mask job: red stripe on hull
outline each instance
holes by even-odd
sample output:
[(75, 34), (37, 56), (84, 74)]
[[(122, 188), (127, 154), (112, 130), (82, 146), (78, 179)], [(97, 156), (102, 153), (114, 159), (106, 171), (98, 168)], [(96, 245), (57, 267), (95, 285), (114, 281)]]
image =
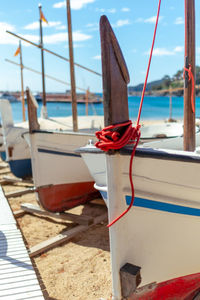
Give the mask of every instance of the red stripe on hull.
[(79, 183), (75, 183), (55, 185), (51, 185), (37, 188), (38, 195), (39, 201), (45, 210), (53, 212), (62, 212), (66, 210), (85, 203), (101, 196), (99, 193), (94, 187), (94, 182), (81, 182)]
[(196, 299), (200, 299), (198, 296), (200, 297), (199, 293), (200, 291), (200, 273), (196, 273), (196, 274), (189, 275), (177, 278), (160, 283), (156, 284), (152, 284), (147, 286), (143, 288), (139, 288), (137, 292), (132, 295), (129, 299), (130, 300), (191, 300)]

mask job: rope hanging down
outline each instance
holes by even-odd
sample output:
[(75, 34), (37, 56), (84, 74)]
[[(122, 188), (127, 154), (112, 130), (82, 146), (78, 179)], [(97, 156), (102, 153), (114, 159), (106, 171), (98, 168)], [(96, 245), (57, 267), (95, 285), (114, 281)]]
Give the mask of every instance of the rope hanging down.
[[(127, 122), (115, 125), (111, 125), (105, 128), (101, 131), (96, 132), (96, 135), (99, 140), (95, 145), (97, 147), (103, 150), (103, 151), (107, 151), (111, 149), (119, 149), (128, 144), (134, 144), (131, 156), (129, 168), (129, 176), (131, 188), (132, 197), (131, 202), (128, 208), (119, 216), (111, 222), (108, 226), (109, 227), (115, 223), (121, 218), (129, 211), (132, 206), (134, 202), (134, 187), (132, 177), (132, 166), (133, 160), (137, 146), (138, 145), (141, 133), (140, 132), (140, 124), (139, 126), (141, 112), (147, 83), (150, 67), (153, 51), (155, 40), (157, 28), (159, 17), (161, 2), (161, 0), (159, 0), (157, 15), (152, 44), (147, 70), (145, 81), (141, 98), (136, 127), (132, 127), (132, 123), (130, 120)], [(119, 129), (124, 132), (122, 134), (119, 133)]]

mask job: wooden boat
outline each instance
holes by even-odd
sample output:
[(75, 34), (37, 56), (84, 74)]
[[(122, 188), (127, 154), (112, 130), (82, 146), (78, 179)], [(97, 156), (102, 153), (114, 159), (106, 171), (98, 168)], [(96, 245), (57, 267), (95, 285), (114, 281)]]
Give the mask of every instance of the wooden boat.
[[(98, 197), (100, 193), (93, 187), (94, 182), (86, 166), (82, 160), (80, 155), (75, 153), (74, 152), (76, 148), (85, 143), (90, 139), (96, 140), (94, 134), (90, 133), (85, 133), (85, 129), (81, 132), (75, 132), (68, 130), (63, 131), (41, 130), (37, 120), (36, 106), (34, 100), (29, 91), (28, 92), (29, 132), (23, 135), (30, 145), (31, 151), (31, 158), (34, 184), (37, 190), (38, 198), (41, 205), (47, 210), (55, 212), (60, 212)], [(89, 131), (95, 131), (95, 128), (85, 128)]]
[[(135, 195), (133, 205), (127, 213), (109, 228), (110, 239), (113, 295), (113, 300), (119, 300), (123, 298), (146, 300), (174, 299), (179, 300), (186, 300), (199, 299), (200, 283), (200, 263), (199, 259), (200, 243), (198, 236), (200, 229), (200, 205), (199, 194), (200, 190), (198, 175), (200, 171), (200, 136), (198, 132), (197, 137), (197, 151), (183, 151), (183, 138), (173, 139), (173, 146), (170, 140), (158, 142), (155, 147), (153, 142), (148, 145), (137, 146), (133, 163), (133, 169), (130, 175), (133, 179)], [(132, 199), (132, 194), (129, 177), (130, 160), (134, 145), (128, 145), (118, 150), (110, 150), (105, 152), (90, 145), (78, 150), (83, 156), (96, 183), (96, 187), (100, 190), (107, 202), (110, 223), (127, 209)], [(127, 85), (129, 78), (127, 69), (117, 41), (106, 17), (101, 17), (101, 32), (104, 102), (105, 125), (118, 124), (119, 128), (114, 131), (122, 130), (119, 125), (129, 120), (127, 93)], [(192, 22), (194, 22), (194, 1), (186, 1), (192, 15)], [(191, 96), (191, 83), (187, 82), (186, 94)], [(191, 131), (195, 134), (195, 125)]]
[[(28, 122), (25, 122), (14, 124), (12, 114), (12, 110), (11, 105), (8, 100), (4, 99), (0, 101), (0, 110), (2, 121), (2, 128), (1, 128), (3, 136), (0, 136), (0, 141), (3, 140), (3, 144), (0, 146), (0, 150), (2, 159), (6, 159), (9, 164), (12, 173), (16, 176), (20, 178), (25, 178), (32, 177), (32, 173), (31, 158), (30, 149), (27, 143), (24, 139), (22, 135), (28, 131)], [(70, 117), (68, 122), (64, 122), (63, 118), (48, 118), (50, 119), (39, 118), (39, 121), (41, 129), (46, 130), (50, 129), (54, 130), (58, 130), (62, 131), (70, 128), (69, 124), (71, 120)], [(94, 126), (102, 121), (100, 119), (94, 120), (89, 116), (87, 119), (89, 125)]]

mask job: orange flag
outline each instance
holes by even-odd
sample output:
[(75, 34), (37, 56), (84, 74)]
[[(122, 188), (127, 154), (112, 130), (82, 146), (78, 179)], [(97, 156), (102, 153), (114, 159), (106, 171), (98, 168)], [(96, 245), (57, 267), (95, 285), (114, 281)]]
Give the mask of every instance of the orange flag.
[(20, 52), (20, 47), (18, 47), (14, 55), (15, 56), (17, 56)]
[(43, 13), (41, 9), (40, 14), (40, 19), (46, 23), (48, 24), (48, 22)]

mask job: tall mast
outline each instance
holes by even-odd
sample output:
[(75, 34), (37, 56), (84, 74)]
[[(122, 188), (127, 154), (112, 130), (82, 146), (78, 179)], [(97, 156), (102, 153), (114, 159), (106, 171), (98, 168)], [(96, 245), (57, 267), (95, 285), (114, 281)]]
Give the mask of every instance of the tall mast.
[(70, 66), (70, 70), (71, 88), (72, 106), (73, 127), (73, 131), (78, 131), (77, 112), (77, 107), (76, 90), (75, 77), (74, 66), (73, 47), (72, 30), (71, 15), (70, 0), (66, 0), (67, 2), (67, 13), (68, 31), (68, 36), (69, 50)]
[(43, 105), (43, 111), (42, 111), (44, 119), (45, 118), (47, 118), (47, 112), (46, 103), (46, 99), (45, 82), (45, 76), (44, 65), (44, 61), (43, 44), (43, 36), (42, 23), (42, 19), (41, 17), (42, 11), (41, 12), (42, 6), (43, 5), (39, 4), (39, 16), (40, 32), (40, 40), (41, 56), (42, 72), (42, 81), (43, 95), (42, 99)]
[[(184, 97), (184, 151), (195, 151), (195, 113), (192, 109), (192, 93), (193, 91), (194, 103), (195, 107), (195, 5), (194, 0), (185, 0), (185, 68), (187, 69), (191, 68), (191, 71), (194, 77), (194, 87), (192, 87), (192, 80), (189, 80), (189, 76), (187, 71), (185, 71), (185, 76)], [(194, 88), (194, 91), (191, 90)]]
[(24, 92), (23, 77), (23, 65), (22, 56), (22, 52), (21, 41), (19, 41), (20, 57), (20, 61), (21, 77), (21, 93), (22, 105), (22, 109), (23, 121), (27, 120), (26, 119), (25, 114), (25, 105)]

